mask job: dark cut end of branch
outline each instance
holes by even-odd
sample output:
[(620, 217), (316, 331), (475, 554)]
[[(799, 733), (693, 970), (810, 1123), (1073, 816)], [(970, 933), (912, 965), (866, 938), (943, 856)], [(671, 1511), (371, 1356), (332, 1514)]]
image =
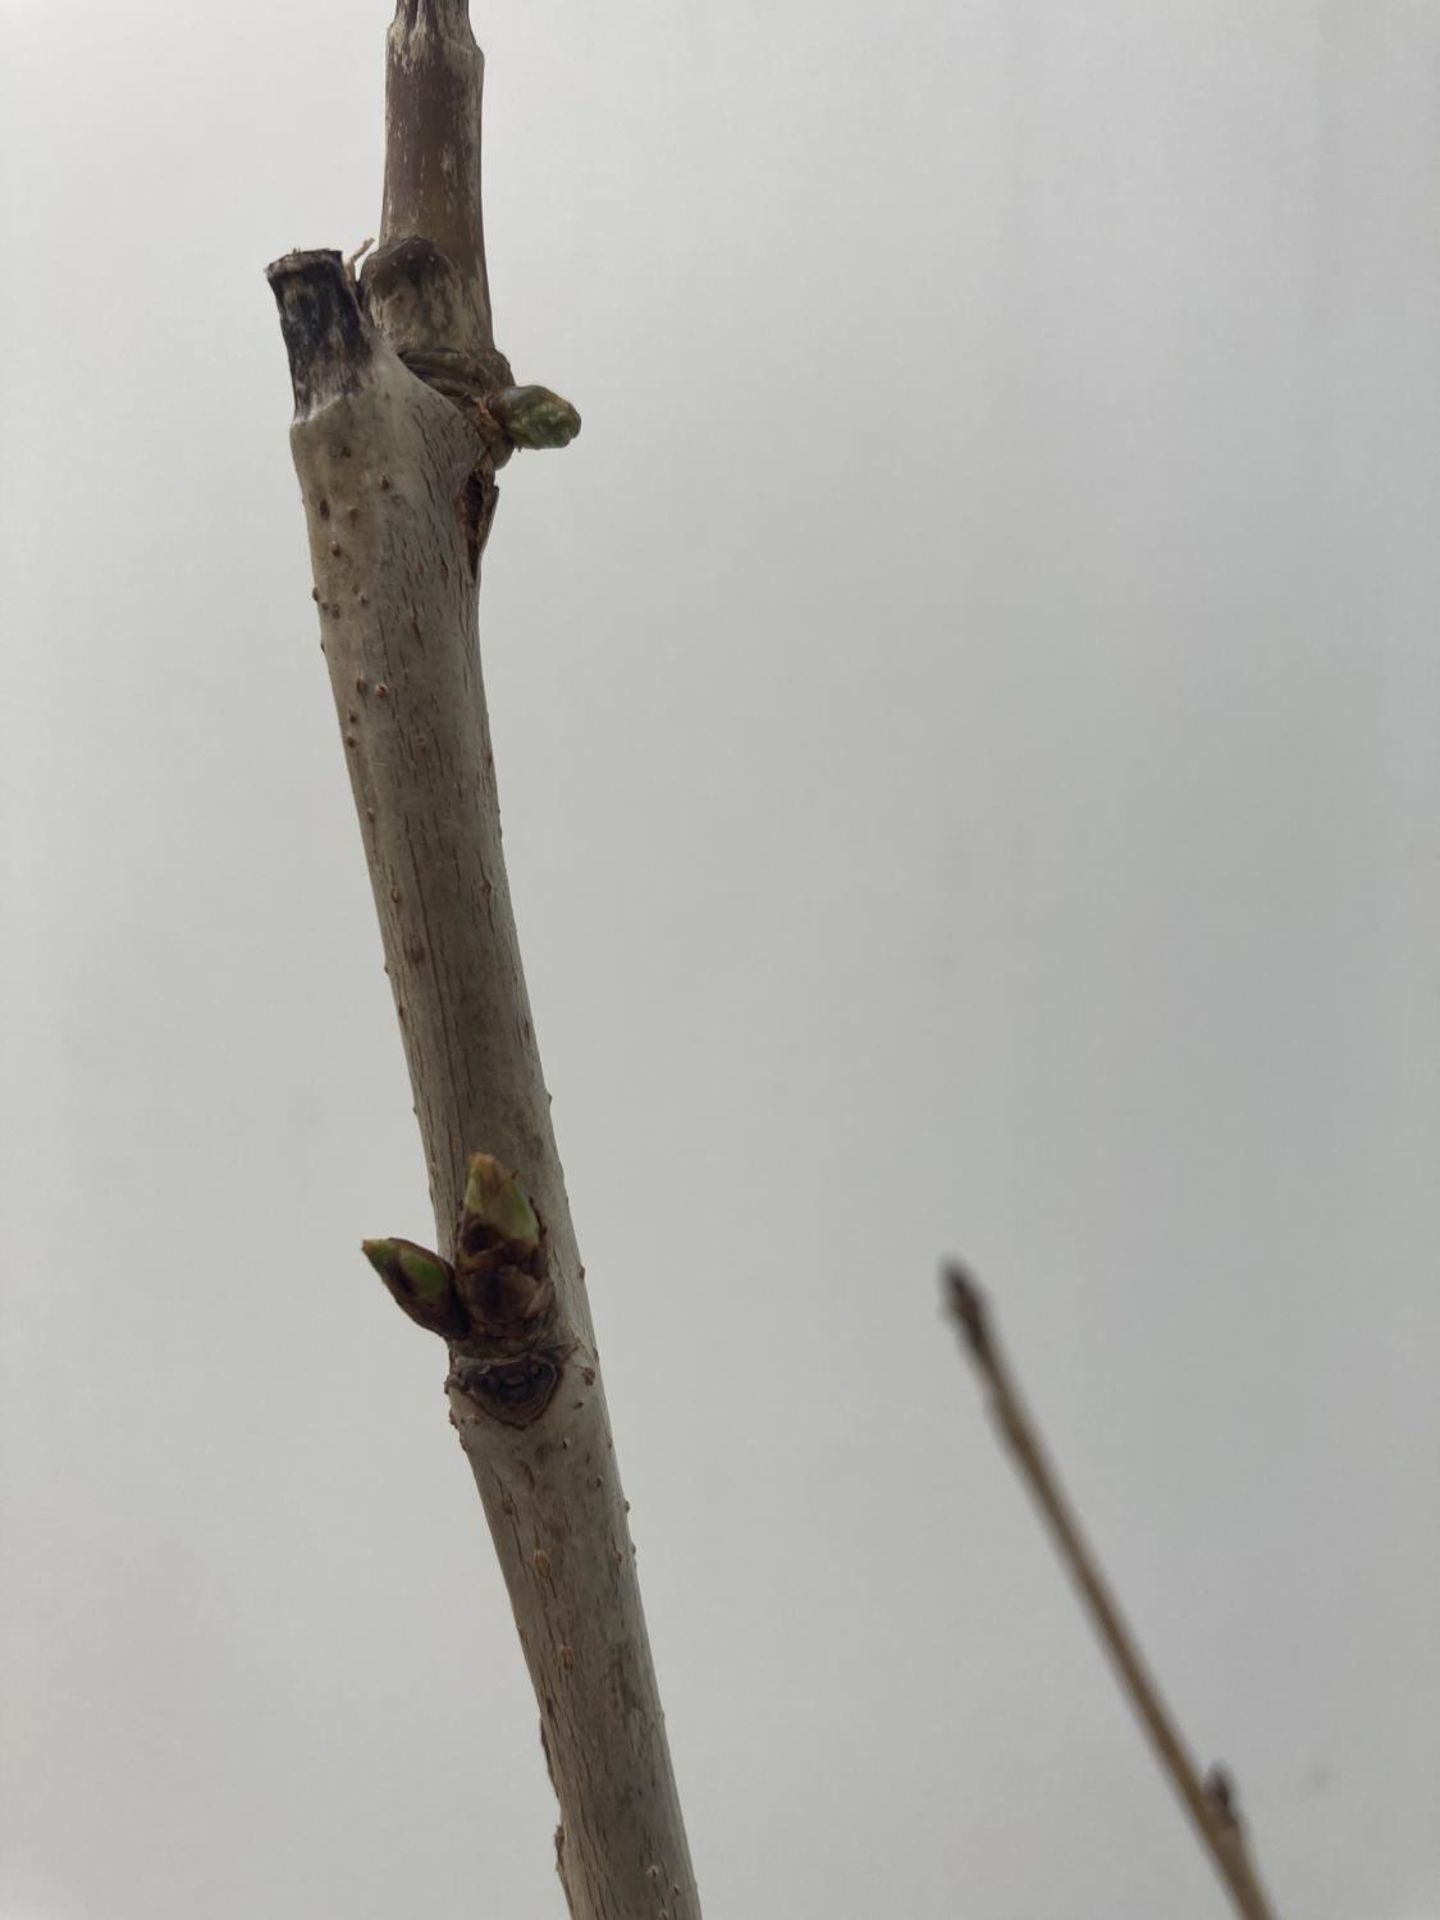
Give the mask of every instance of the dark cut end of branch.
[(396, 30), (412, 35), (422, 32), (433, 32), (459, 41), (467, 47), (476, 48), (469, 16), (468, 0), (398, 0), (394, 24)]
[(971, 1273), (960, 1262), (950, 1262), (944, 1272), (944, 1282), (950, 1311), (975, 1362), (987, 1373), (993, 1372), (995, 1356), (986, 1297)]
[(362, 1251), (402, 1310), (418, 1325), (448, 1340), (458, 1339), (468, 1330), (465, 1314), (454, 1288), (454, 1273), (448, 1262), (428, 1249), (406, 1240), (387, 1238), (362, 1242)]
[(267, 278), (277, 303), (290, 367), (297, 419), (305, 418), (327, 402), (358, 390), (374, 356), (375, 334), (358, 306), (355, 290), (340, 252), (326, 249), (291, 253), (267, 267)]

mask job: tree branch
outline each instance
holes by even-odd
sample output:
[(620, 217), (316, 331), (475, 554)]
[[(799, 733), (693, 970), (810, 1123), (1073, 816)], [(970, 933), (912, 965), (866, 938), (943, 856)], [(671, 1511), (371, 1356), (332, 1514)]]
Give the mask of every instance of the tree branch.
[(481, 351), (494, 346), (483, 224), (482, 132), (485, 61), (471, 31), (467, 0), (399, 0), (387, 40), (386, 83), (386, 144), (380, 251), (408, 238), (422, 235), (446, 257), (469, 298), (474, 332), (467, 340), (448, 336), (442, 344)]
[(952, 1263), (945, 1275), (949, 1306), (967, 1352), (985, 1386), (1000, 1430), (1052, 1533), (1056, 1546), (1159, 1762), (1188, 1813), (1198, 1837), (1224, 1883), (1240, 1920), (1273, 1920), (1273, 1913), (1251, 1862), (1231, 1777), (1218, 1765), (1202, 1778), (1124, 1619), (1063, 1491), (997, 1342), (985, 1296), (965, 1268)]
[(496, 470), (517, 446), (562, 446), (579, 427), (573, 408), (543, 388), (519, 388), (492, 340), (479, 199), (481, 60), (462, 0), (401, 0), (389, 37), (386, 186), (381, 246), (358, 280), (337, 252), (292, 253), (269, 269), (291, 366), (296, 408), (290, 439), (305, 503), (320, 624), (427, 1164), (439, 1252), (393, 1238), (366, 1242), (365, 1253), (409, 1318), (448, 1342), (450, 1412), (485, 1507), (540, 1709), (542, 1743), (561, 1810), (558, 1864), (573, 1920), (698, 1920), (699, 1904), (668, 1751), (587, 1300), (526, 993), (502, 853), (497, 791), (476, 634), (480, 561), (497, 502)]

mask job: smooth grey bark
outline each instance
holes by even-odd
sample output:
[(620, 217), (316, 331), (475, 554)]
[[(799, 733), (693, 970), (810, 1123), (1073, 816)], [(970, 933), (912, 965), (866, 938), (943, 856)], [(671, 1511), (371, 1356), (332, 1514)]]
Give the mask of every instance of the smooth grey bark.
[[(542, 1743), (559, 1803), (558, 1867), (574, 1920), (697, 1920), (700, 1910), (666, 1739), (586, 1293), (526, 993), (502, 852), (497, 790), (477, 641), (478, 566), (497, 500), (495, 472), (517, 446), (563, 444), (579, 427), (572, 408), (544, 389), (516, 388), (492, 334), (479, 199), (481, 60), (463, 0), (400, 0), (389, 38), (385, 215), (379, 248), (358, 281), (334, 252), (293, 253), (269, 269), (290, 359), (296, 408), (290, 439), (304, 497), (322, 636), (424, 1145), (440, 1257), (377, 1242), (366, 1248), (411, 1316), (450, 1342), (449, 1410), (485, 1507), (540, 1709)], [(507, 1241), (465, 1207), (476, 1153), (513, 1172), (543, 1226), (543, 1240)], [(408, 1274), (437, 1289), (428, 1303), (407, 1298)]]

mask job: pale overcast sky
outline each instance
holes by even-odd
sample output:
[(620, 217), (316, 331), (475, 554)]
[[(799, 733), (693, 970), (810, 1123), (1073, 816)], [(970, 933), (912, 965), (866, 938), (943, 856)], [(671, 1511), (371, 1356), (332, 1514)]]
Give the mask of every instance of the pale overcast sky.
[[(984, 1275), (1066, 1474), (1196, 1746), (1236, 1770), (1278, 1908), (1294, 1920), (1440, 1917), (1440, 1177), (1440, 7), (1417, 0), (474, 0), (488, 62), (487, 220), (498, 329), (519, 374), (573, 396), (586, 423), (573, 449), (513, 463), (486, 562), (482, 634), (519, 927), (595, 1311), (680, 1783), (709, 1920), (1216, 1920), (1223, 1901), (1122, 1706), (937, 1315), (936, 1258), (964, 1250)], [(9, 1239), (0, 1323), (0, 1920), (559, 1920), (550, 1799), (524, 1672), (469, 1475), (444, 1418), (439, 1350), (396, 1314), (356, 1251), (362, 1234), (429, 1235), (424, 1174), (317, 637), (267, 261), (294, 245), (356, 246), (377, 225), (384, 1), (0, 0), (0, 510), (3, 1211)]]

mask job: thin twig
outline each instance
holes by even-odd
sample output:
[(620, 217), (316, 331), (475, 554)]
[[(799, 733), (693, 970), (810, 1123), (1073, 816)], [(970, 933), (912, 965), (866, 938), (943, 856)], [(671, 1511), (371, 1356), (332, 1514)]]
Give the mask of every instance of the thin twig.
[(1233, 1780), (1226, 1769), (1215, 1765), (1203, 1778), (1144, 1660), (1060, 1485), (995, 1337), (986, 1299), (971, 1275), (959, 1264), (950, 1264), (944, 1276), (949, 1306), (968, 1354), (987, 1389), (1000, 1430), (1046, 1520), (1067, 1570), (1079, 1589), (1092, 1622), (1163, 1769), (1185, 1807), (1199, 1839), (1226, 1886), (1240, 1920), (1274, 1920), (1274, 1913), (1251, 1862)]

